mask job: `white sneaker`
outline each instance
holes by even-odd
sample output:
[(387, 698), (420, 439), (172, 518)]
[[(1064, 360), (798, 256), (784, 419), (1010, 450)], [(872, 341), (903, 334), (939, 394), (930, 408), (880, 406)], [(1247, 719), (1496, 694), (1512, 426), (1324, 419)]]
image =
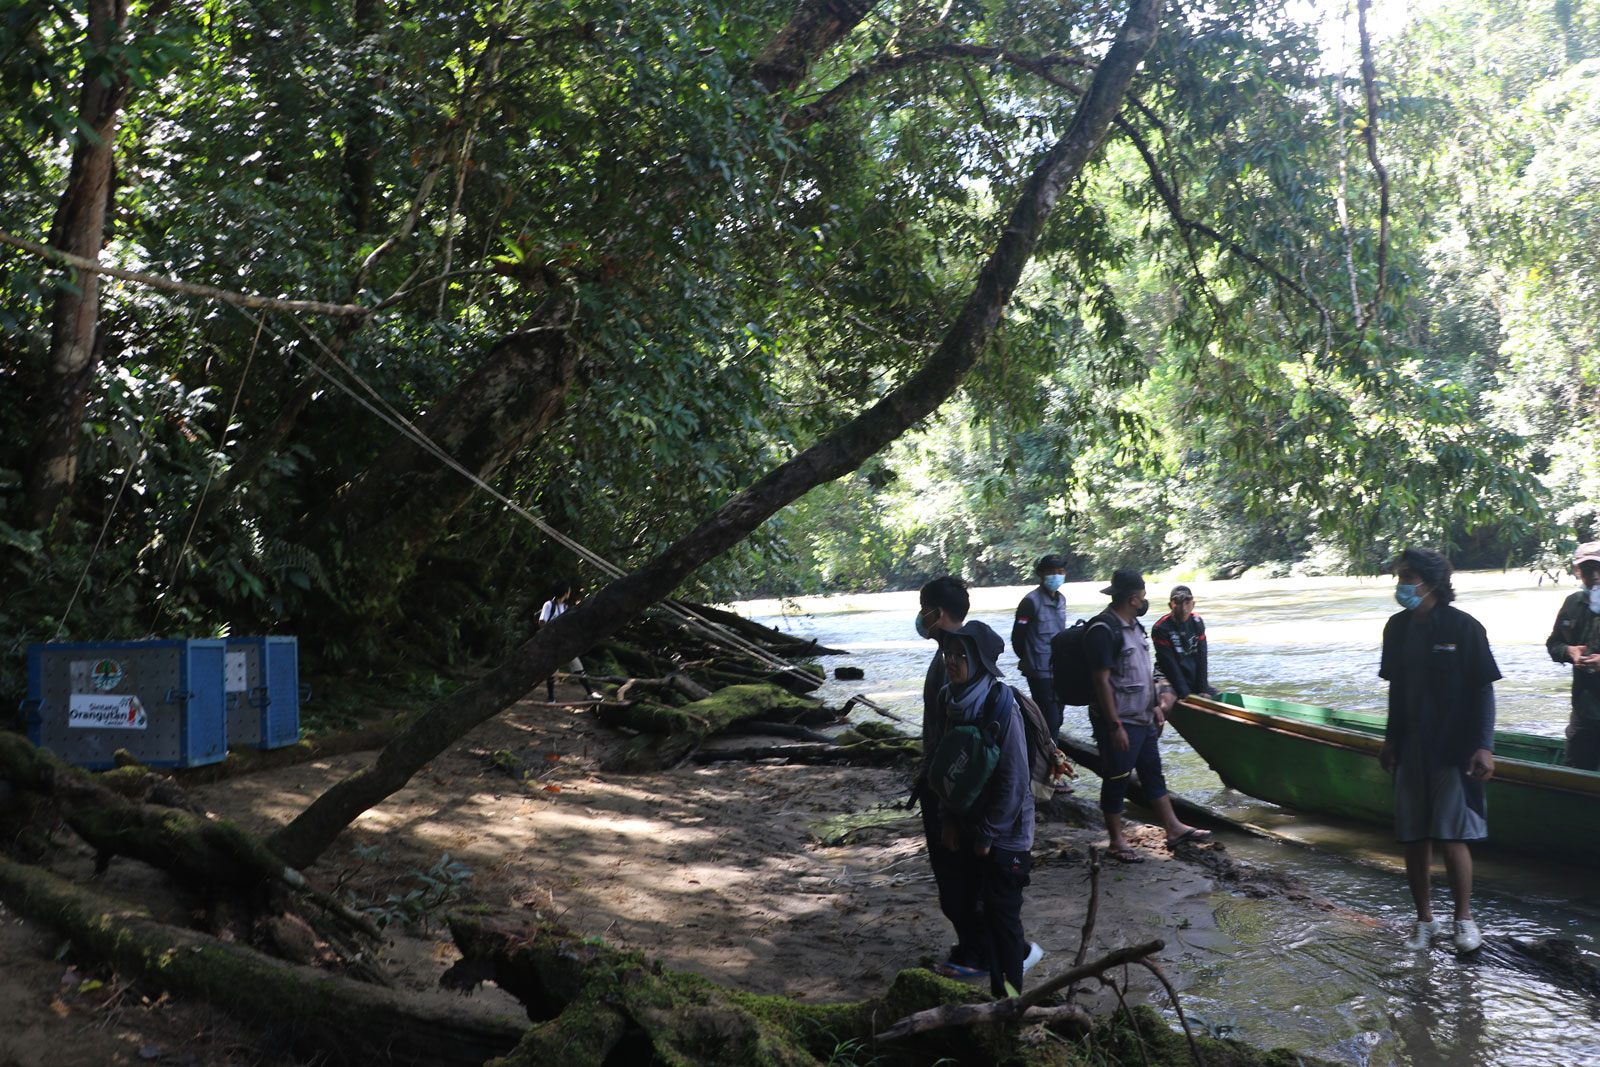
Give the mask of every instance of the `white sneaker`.
[(1030, 943), (1029, 952), (1022, 964), (1022, 970), (1025, 973), (1039, 963), (1044, 954), (1044, 950), (1036, 943)]
[(1469, 953), (1479, 948), (1482, 942), (1482, 937), (1476, 921), (1469, 919), (1454, 921), (1454, 944), (1456, 952), (1462, 954)]
[(1405, 943), (1406, 948), (1414, 950), (1424, 950), (1429, 948), (1433, 937), (1443, 933), (1445, 928), (1444, 921), (1439, 919), (1415, 922), (1411, 936)]

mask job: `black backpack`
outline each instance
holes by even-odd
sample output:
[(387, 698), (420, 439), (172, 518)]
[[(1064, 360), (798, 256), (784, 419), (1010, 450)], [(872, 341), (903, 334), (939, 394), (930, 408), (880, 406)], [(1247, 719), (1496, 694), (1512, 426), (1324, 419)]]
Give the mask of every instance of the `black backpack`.
[[(1080, 619), (1053, 637), (1050, 646), (1050, 660), (1055, 694), (1064, 705), (1089, 706), (1094, 699), (1091, 671), (1088, 664), (1085, 640), (1089, 629), (1096, 625), (1110, 625), (1101, 614), (1087, 620)], [(1120, 643), (1120, 635), (1116, 629), (1112, 629), (1113, 637)]]

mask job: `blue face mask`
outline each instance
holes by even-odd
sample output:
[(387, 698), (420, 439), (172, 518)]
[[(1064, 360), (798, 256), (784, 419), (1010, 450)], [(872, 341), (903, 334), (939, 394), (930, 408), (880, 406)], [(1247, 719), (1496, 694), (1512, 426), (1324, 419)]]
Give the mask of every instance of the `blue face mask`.
[(1064, 575), (1050, 574), (1042, 577), (1041, 584), (1048, 591), (1053, 593), (1059, 590), (1064, 583)]
[(920, 611), (915, 617), (914, 625), (916, 633), (920, 638), (927, 639), (931, 637), (932, 633), (928, 628), (923, 615)]
[(1421, 605), (1423, 598), (1417, 594), (1417, 584), (1399, 584), (1395, 590), (1395, 599), (1405, 610), (1413, 610)]
[(1600, 586), (1596, 586), (1588, 589), (1588, 605), (1591, 613), (1600, 614)]

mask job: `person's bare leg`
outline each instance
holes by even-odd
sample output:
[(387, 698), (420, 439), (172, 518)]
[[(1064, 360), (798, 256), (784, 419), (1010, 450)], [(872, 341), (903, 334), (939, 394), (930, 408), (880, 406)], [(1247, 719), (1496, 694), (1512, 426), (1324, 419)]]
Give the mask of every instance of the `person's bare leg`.
[(1169, 795), (1164, 795), (1152, 802), (1151, 806), (1161, 820), (1169, 842), (1175, 840), (1194, 829), (1178, 819), (1174, 809)]
[(1454, 918), (1458, 921), (1471, 919), (1472, 863), (1468, 846), (1464, 841), (1442, 841), (1440, 846), (1455, 907)]
[(1433, 920), (1430, 889), (1432, 858), (1432, 840), (1424, 840), (1405, 843), (1405, 858), (1407, 877), (1419, 921), (1428, 922)]
[(1109, 839), (1108, 843), (1109, 849), (1113, 852), (1128, 850), (1130, 846), (1124, 834), (1123, 825), (1123, 818), (1121, 813), (1105, 812), (1104, 817)]

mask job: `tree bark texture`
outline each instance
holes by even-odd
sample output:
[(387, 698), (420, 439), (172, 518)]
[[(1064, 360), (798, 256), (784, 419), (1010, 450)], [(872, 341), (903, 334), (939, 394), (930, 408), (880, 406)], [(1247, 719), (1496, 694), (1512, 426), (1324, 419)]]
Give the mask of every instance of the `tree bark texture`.
[(493, 1016), (359, 982), (307, 966), (285, 963), (241, 944), (160, 923), (142, 911), (98, 895), (41, 870), (0, 858), (0, 898), (8, 907), (71, 940), (75, 950), (110, 963), (126, 976), (136, 975), (170, 991), (212, 1002), (275, 1037), (281, 1037), (299, 1054), (322, 1063), (368, 1066), (372, 1063), (475, 1066), (512, 1049), (527, 1027), (526, 1020)]
[(521, 698), (533, 685), (670, 593), (693, 571), (739, 542), (775, 513), (811, 489), (849, 473), (939, 407), (956, 391), (988, 343), (1059, 198), (1095, 153), (1157, 31), (1161, 0), (1133, 0), (1120, 32), (1096, 72), (1066, 134), (1049, 151), (1023, 185), (967, 300), (938, 348), (917, 371), (880, 401), (732, 498), (726, 505), (648, 563), (613, 582), (545, 627), (494, 670), (441, 705), (417, 717), (370, 767), (336, 783), (269, 842), (294, 867), (310, 865), (352, 819), (404, 786), (417, 770), (467, 731)]
[[(370, 621), (381, 620), (394, 610), (403, 583), (411, 576), (425, 551), (437, 540), (450, 520), (478, 491), (475, 485), (406, 436), (396, 438), (348, 488), (327, 519), (318, 519), (321, 535), (358, 552), (368, 565), (358, 572), (359, 585), (341, 591), (340, 610)], [(417, 424), (418, 429), (457, 462), (486, 482), (561, 414), (575, 369), (576, 353), (569, 336), (564, 305), (540, 316), (542, 324), (505, 337), (495, 344), (477, 368)]]
[[(456, 916), (449, 923), (464, 959), (441, 979), (446, 986), (468, 990), (487, 978), (520, 1000), (537, 1023), (498, 1067), (561, 1064), (565, 1067), (597, 1067), (625, 1063), (732, 1065), (760, 1063), (783, 1067), (807, 1067), (833, 1061), (842, 1042), (867, 1038), (874, 1022), (983, 996), (973, 988), (920, 971), (901, 971), (886, 994), (854, 1004), (810, 1005), (779, 996), (756, 996), (721, 987), (697, 976), (671, 972), (635, 953), (625, 953), (552, 927), (526, 928)], [(973, 1029), (910, 1045), (907, 1062), (995, 1063), (1003, 1060), (1013, 1041), (1005, 1031)]]
[[(62, 507), (69, 501), (75, 478), (84, 406), (98, 360), (97, 335), (100, 278), (96, 272), (77, 271), (74, 288), (59, 287), (52, 308), (51, 340), (44, 382), (40, 428), (35, 439), (28, 475), (27, 511), (31, 525), (50, 531)], [(78, 115), (81, 125), (72, 154), (68, 180), (57, 207), (49, 244), (66, 252), (97, 262), (104, 237), (106, 216), (112, 192), (115, 142), (130, 84), (125, 62), (112, 63), (113, 74), (93, 73), (93, 61), (107, 58), (125, 37), (128, 21), (127, 0), (88, 0), (84, 51), (90, 62), (80, 93)]]
[(771, 40), (752, 65), (751, 73), (768, 93), (794, 89), (804, 80), (814, 60), (850, 33), (876, 5), (876, 0), (802, 0), (790, 20)]

